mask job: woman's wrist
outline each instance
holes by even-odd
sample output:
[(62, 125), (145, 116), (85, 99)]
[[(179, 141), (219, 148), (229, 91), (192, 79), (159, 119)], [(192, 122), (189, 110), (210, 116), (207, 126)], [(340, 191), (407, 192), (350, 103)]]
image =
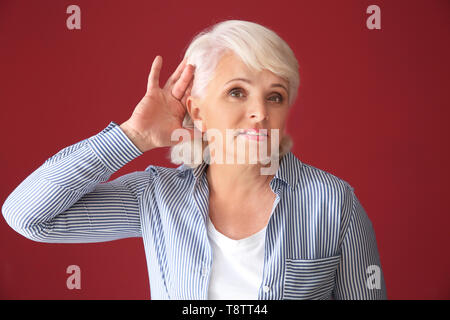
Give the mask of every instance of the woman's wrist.
[(154, 148), (148, 146), (146, 143), (144, 138), (135, 130), (129, 125), (128, 121), (126, 121), (120, 125), (121, 130), (122, 130), (134, 145), (143, 153), (152, 149)]

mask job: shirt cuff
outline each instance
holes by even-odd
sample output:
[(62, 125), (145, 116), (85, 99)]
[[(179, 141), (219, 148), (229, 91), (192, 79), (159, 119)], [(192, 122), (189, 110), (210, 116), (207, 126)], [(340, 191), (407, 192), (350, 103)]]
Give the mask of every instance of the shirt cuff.
[(117, 123), (111, 121), (108, 126), (96, 135), (88, 139), (90, 145), (93, 151), (97, 156), (105, 165), (109, 169), (113, 172), (117, 171), (123, 166), (129, 162), (143, 154), (125, 134)]

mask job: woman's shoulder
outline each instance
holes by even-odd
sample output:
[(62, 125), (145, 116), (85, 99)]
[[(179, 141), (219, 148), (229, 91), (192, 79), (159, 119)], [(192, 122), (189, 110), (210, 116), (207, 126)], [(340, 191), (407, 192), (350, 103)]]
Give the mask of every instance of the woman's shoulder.
[(324, 192), (332, 192), (332, 191), (345, 193), (353, 189), (350, 183), (346, 180), (324, 169), (319, 168), (311, 164), (301, 161), (296, 157), (295, 157), (301, 165), (300, 166), (298, 183), (303, 189), (308, 188), (320, 189)]
[(189, 172), (191, 168), (185, 165), (181, 165), (177, 167), (168, 167), (156, 165), (150, 165), (144, 170), (150, 173), (154, 179), (161, 181), (166, 181), (168, 182), (173, 181), (186, 180), (187, 177), (189, 177)]

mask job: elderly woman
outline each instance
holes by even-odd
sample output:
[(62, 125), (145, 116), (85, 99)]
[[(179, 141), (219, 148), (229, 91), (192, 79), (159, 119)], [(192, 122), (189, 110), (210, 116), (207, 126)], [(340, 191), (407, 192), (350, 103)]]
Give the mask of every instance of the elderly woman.
[[(230, 20), (219, 23), (197, 35), (186, 50), (185, 57), (161, 89), (159, 84), (162, 56), (155, 57), (150, 71), (146, 93), (128, 120), (120, 125), (113, 122), (96, 135), (63, 149), (47, 160), (15, 189), (3, 205), (2, 211), (7, 222), (17, 232), (34, 241), (71, 243), (108, 241), (129, 237), (143, 237), (152, 299), (386, 299), (386, 291), (374, 231), (371, 223), (350, 185), (338, 177), (302, 162), (290, 152), (291, 141), (285, 130), (286, 119), (296, 98), (299, 82), (297, 61), (291, 49), (276, 33), (256, 23), (236, 20)], [(124, 165), (149, 150), (171, 146), (172, 162), (183, 165), (171, 168), (150, 165), (145, 171), (133, 172), (106, 183), (110, 176)], [(262, 172), (275, 163), (275, 170)], [(176, 135), (180, 130), (188, 134)]]

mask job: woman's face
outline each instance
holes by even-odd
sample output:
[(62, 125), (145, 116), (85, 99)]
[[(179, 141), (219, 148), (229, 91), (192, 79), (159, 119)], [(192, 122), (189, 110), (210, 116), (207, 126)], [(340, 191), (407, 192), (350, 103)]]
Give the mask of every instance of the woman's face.
[[(284, 133), (286, 120), (289, 109), (289, 102), (288, 82), (266, 69), (258, 72), (248, 68), (239, 57), (228, 51), (219, 61), (212, 79), (206, 89), (206, 94), (200, 99), (189, 96), (186, 102), (188, 111), (193, 121), (201, 120), (202, 132), (206, 131), (210, 146), (213, 140), (215, 145), (212, 149), (211, 156), (218, 159), (219, 155), (223, 157), (223, 163), (229, 163), (230, 159), (235, 163), (248, 163), (265, 157), (258, 157), (262, 147), (266, 149), (263, 154), (270, 155), (272, 148), (277, 149)], [(239, 129), (266, 129), (267, 136), (255, 136), (244, 133), (238, 134)], [(254, 155), (249, 157), (250, 149), (255, 150)], [(217, 135), (221, 135), (222, 139), (218, 138)], [(217, 150), (222, 150), (222, 155)]]

